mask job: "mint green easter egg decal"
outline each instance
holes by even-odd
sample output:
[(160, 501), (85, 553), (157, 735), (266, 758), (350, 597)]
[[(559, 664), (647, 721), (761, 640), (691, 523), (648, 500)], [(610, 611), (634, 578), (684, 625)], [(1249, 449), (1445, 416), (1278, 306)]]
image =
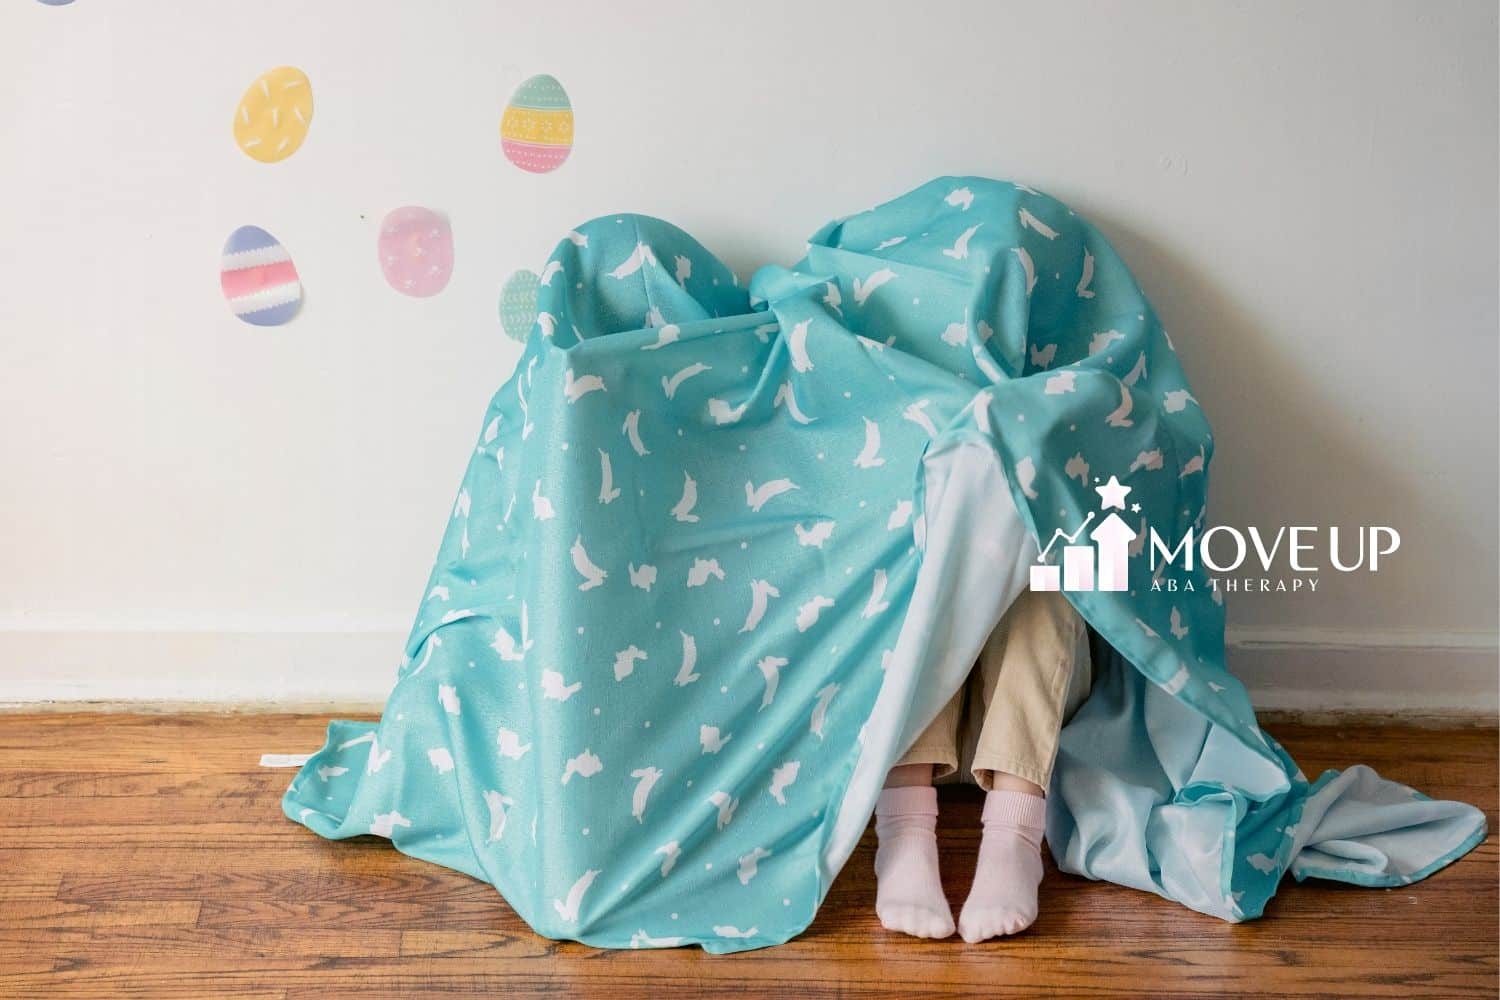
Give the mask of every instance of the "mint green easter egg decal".
[(514, 273), (507, 279), (502, 287), (499, 305), (499, 313), (502, 327), (507, 336), (519, 342), (525, 341), (535, 321), (540, 280), (537, 274), (529, 270), (521, 270)]

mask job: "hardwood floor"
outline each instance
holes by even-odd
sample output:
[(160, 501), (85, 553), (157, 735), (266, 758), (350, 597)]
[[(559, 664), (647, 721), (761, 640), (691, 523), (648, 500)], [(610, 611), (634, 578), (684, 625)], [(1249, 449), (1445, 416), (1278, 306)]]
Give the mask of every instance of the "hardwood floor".
[[(1497, 848), (1494, 833), (1471, 856), (1423, 883), (1393, 891), (1287, 883), (1263, 920), (1233, 926), (1143, 893), (1048, 872), (1039, 922), (1026, 934), (1003, 943), (919, 942), (886, 932), (873, 919), (872, 835), (868, 835), (837, 882), (812, 929), (785, 946), (719, 958), (693, 950), (612, 952), (539, 938), (527, 929), (487, 884), (405, 857), (373, 837), (331, 844), (282, 818), (278, 800), (292, 772), (258, 768), (260, 753), (310, 751), (322, 742), (323, 716), (156, 715), (0, 715), (0, 997), (183, 997), (602, 996), (902, 997), (1085, 995), (1279, 995), (1495, 996), (1497, 978)], [(1363, 761), (1434, 796), (1472, 801), (1496, 821), (1496, 731), (1361, 726), (1321, 727), (1270, 726), (1308, 772)], [(943, 848), (949, 898), (961, 903), (974, 862), (979, 800), (974, 789), (945, 792)]]

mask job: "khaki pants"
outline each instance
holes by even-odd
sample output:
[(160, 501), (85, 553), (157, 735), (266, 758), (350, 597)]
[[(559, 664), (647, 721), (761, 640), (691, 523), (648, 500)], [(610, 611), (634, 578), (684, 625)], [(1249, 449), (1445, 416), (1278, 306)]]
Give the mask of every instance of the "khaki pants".
[(961, 747), (967, 742), (960, 730), (968, 708), (968, 736), (978, 729), (971, 773), (980, 786), (989, 791), (996, 771), (1005, 772), (1048, 788), (1062, 724), (1086, 697), (1091, 683), (1084, 623), (1061, 593), (1022, 591), (985, 643), (970, 676), (896, 765), (932, 764), (935, 779), (957, 772)]

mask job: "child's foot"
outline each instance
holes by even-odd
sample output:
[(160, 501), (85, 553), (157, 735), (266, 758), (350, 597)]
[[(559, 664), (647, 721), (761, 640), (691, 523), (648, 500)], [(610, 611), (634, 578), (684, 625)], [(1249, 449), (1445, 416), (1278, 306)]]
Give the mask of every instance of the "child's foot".
[(940, 881), (935, 833), (937, 802), (935, 789), (929, 785), (889, 788), (881, 791), (876, 810), (876, 829), (879, 842), (874, 865), (877, 881), (876, 911), (881, 923), (888, 929), (923, 938), (945, 938), (954, 932), (953, 918)]
[(988, 793), (983, 811), (983, 832), (973, 885), (959, 917), (958, 931), (966, 942), (975, 943), (997, 936), (1015, 934), (1033, 924), (1038, 912), (1037, 890), (1043, 874), (1040, 848), (1045, 822), (1045, 798), (1017, 791), (993, 790)]

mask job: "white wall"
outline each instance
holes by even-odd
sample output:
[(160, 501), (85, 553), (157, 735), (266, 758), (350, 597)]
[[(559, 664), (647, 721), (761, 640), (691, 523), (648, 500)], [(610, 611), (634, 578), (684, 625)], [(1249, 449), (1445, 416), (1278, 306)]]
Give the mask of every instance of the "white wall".
[[(539, 265), (565, 227), (608, 210), (648, 211), (681, 223), (740, 270), (793, 259), (814, 227), (945, 172), (1021, 178), (1070, 202), (1114, 239), (1163, 313), (1219, 435), (1212, 520), (1238, 525), (1390, 523), (1404, 535), (1402, 552), (1376, 577), (1326, 578), (1316, 597), (1243, 596), (1232, 604), (1236, 662), (1268, 701), (1298, 704), (1493, 705), (1497, 595), (1497, 24), (1493, 2), (784, 3), (498, 4), (490, 2), (82, 0), (63, 8), (10, 0), (0, 12), (0, 190), (6, 195), (0, 276), (0, 698), (381, 699), (484, 406), (518, 354), (496, 323), (497, 288), (513, 268)], [(233, 320), (217, 293), (217, 254), (227, 233), (243, 223), (263, 225), (290, 247), (307, 288), (303, 314), (289, 326), (263, 331)], [(374, 259), (375, 226), (387, 209), (414, 202), (449, 213), (458, 259), (449, 290), (431, 300), (403, 299), (384, 286)], [(279, 165), (256, 164), (233, 147), (229, 119), (243, 89), (264, 69), (299, 65), (313, 80), (317, 114), (303, 150)], [(501, 106), (518, 81), (537, 71), (557, 75), (575, 101), (578, 145), (554, 175), (524, 175), (502, 159), (497, 134)]]

